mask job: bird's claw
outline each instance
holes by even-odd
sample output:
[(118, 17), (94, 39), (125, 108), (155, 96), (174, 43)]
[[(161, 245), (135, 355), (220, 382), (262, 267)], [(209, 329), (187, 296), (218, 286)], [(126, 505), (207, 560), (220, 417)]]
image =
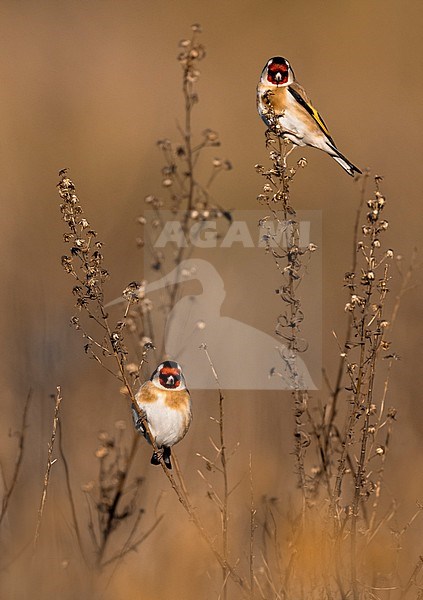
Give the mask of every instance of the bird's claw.
[(155, 465), (159, 465), (161, 461), (163, 458), (164, 451), (163, 448), (158, 448), (157, 451), (154, 452), (151, 459), (151, 464)]

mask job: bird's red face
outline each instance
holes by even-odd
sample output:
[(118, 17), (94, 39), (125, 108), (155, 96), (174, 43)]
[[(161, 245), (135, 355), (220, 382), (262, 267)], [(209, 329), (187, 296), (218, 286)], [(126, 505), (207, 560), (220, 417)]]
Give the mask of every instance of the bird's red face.
[(168, 389), (177, 389), (181, 384), (181, 372), (179, 368), (173, 366), (169, 366), (165, 365), (159, 372), (159, 378), (160, 384), (164, 387)]
[(267, 69), (267, 80), (271, 83), (275, 85), (279, 85), (286, 84), (289, 78), (289, 64), (284, 58), (280, 57), (275, 57), (268, 62)]

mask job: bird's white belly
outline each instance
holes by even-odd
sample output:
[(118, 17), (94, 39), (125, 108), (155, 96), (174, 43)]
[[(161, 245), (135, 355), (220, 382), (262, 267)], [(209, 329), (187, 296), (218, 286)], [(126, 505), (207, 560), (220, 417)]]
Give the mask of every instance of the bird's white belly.
[(295, 144), (299, 146), (304, 146), (308, 143), (305, 139), (304, 130), (304, 124), (296, 115), (291, 113), (288, 108), (283, 115), (279, 117), (279, 122), (283, 129), (283, 136), (291, 141)]
[(151, 432), (156, 441), (156, 443), (159, 447), (166, 446), (172, 446), (181, 440), (184, 436), (186, 432), (186, 414), (180, 410), (173, 409), (166, 405), (163, 398), (160, 394), (156, 402), (143, 404), (138, 402), (139, 406), (145, 410)]

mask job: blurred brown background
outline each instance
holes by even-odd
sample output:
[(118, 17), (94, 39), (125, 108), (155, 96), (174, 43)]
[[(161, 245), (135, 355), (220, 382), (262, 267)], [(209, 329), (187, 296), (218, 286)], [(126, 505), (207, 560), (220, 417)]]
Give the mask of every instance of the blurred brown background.
[[(126, 404), (119, 396), (116, 384), (83, 355), (82, 342), (68, 324), (73, 308), (69, 281), (58, 261), (64, 251), (56, 185), (58, 169), (68, 166), (86, 211), (105, 244), (106, 263), (112, 274), (109, 298), (115, 298), (130, 280), (141, 278), (141, 258), (135, 244), (144, 195), (161, 192), (160, 157), (155, 141), (162, 137), (177, 138), (177, 120), (182, 118), (180, 68), (175, 59), (178, 41), (189, 35), (191, 23), (201, 23), (208, 56), (203, 64), (194, 126), (199, 132), (208, 126), (219, 131), (223, 146), (215, 153), (232, 161), (234, 169), (216, 182), (214, 197), (228, 208), (256, 209), (262, 183), (252, 166), (266, 159), (263, 128), (255, 109), (255, 86), (264, 63), (275, 54), (286, 56), (331, 130), (340, 150), (361, 168), (368, 167), (385, 178), (381, 188), (387, 197), (388, 244), (407, 261), (421, 237), (422, 142), (422, 3), (417, 1), (294, 2), (286, 0), (193, 2), (91, 1), (2, 1), (0, 5), (0, 175), (2, 202), (1, 256), (1, 351), (2, 417), (0, 435), (1, 462), (7, 477), (11, 473), (16, 443), (7, 435), (18, 427), (24, 399), (30, 387), (33, 391), (25, 461), (6, 531), (24, 543), (35, 526), (53, 407), (50, 395), (60, 383), (63, 393), (62, 416), (75, 488), (96, 477), (96, 431), (111, 428), (117, 419), (130, 420)], [(149, 449), (143, 444), (135, 467), (149, 478), (141, 504), (151, 515), (160, 492), (166, 517), (152, 538), (119, 568), (104, 598), (165, 598), (218, 597), (205, 572), (213, 579), (216, 570), (207, 552), (198, 553), (198, 541), (160, 472), (149, 466)], [(352, 227), (359, 195), (357, 185), (327, 155), (307, 149), (308, 166), (298, 177), (292, 190), (296, 208), (323, 210), (323, 361), (333, 375), (338, 352), (331, 331), (343, 332), (345, 295), (342, 286), (343, 273), (350, 268)], [(421, 458), (422, 411), (420, 398), (422, 291), (417, 286), (405, 297), (395, 331), (395, 350), (401, 357), (392, 376), (389, 404), (396, 404), (399, 414), (388, 477), (407, 519), (423, 493), (419, 471), (413, 471)], [(227, 393), (229, 445), (239, 441), (242, 446), (234, 462), (234, 481), (245, 475), (250, 449), (255, 457), (257, 494), (280, 495), (292, 481), (291, 416), (289, 397)], [(71, 527), (60, 470), (54, 465), (42, 535), (49, 539), (45, 568), (37, 580), (39, 599), (71, 589), (70, 580), (49, 578), (46, 573), (64, 560), (72, 562), (73, 549), (68, 543)], [(207, 451), (208, 416), (216, 412), (216, 399), (210, 394), (199, 394), (195, 401), (195, 421), (178, 454), (200, 504), (206, 492), (195, 474), (200, 465), (194, 453)], [(8, 598), (29, 598), (30, 578), (17, 567), (9, 569), (4, 585)], [(185, 539), (183, 550), (167, 540)], [(98, 597), (86, 593), (83, 580), (78, 597)], [(82, 525), (85, 506), (80, 503)], [(240, 506), (249, 505), (241, 496)]]

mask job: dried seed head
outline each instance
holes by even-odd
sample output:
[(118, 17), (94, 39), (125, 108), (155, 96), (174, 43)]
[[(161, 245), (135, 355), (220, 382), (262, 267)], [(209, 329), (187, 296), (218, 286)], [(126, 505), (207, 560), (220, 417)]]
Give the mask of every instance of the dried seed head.
[[(198, 70), (192, 70), (188, 72), (186, 76), (188, 82), (193, 83), (195, 83), (198, 79), (200, 75), (200, 71)], [(195, 51), (193, 51), (189, 54), (191, 54)]]
[(217, 132), (213, 130), (209, 129), (207, 129), (203, 131), (202, 134), (205, 138), (207, 142), (215, 143), (218, 142), (219, 137)]
[(172, 146), (171, 142), (169, 139), (165, 138), (165, 139), (158, 140), (157, 143), (158, 147), (163, 150), (170, 150)]
[(105, 446), (101, 446), (96, 450), (95, 455), (97, 458), (101, 459), (105, 457), (109, 454), (109, 449)]
[(397, 411), (397, 409), (393, 407), (391, 407), (388, 409), (387, 416), (388, 418), (394, 420), (396, 419)]
[(144, 281), (140, 283), (136, 281), (129, 283), (127, 287), (123, 290), (122, 294), (127, 301), (132, 303), (136, 303), (141, 300), (145, 298), (145, 288), (146, 282)]

